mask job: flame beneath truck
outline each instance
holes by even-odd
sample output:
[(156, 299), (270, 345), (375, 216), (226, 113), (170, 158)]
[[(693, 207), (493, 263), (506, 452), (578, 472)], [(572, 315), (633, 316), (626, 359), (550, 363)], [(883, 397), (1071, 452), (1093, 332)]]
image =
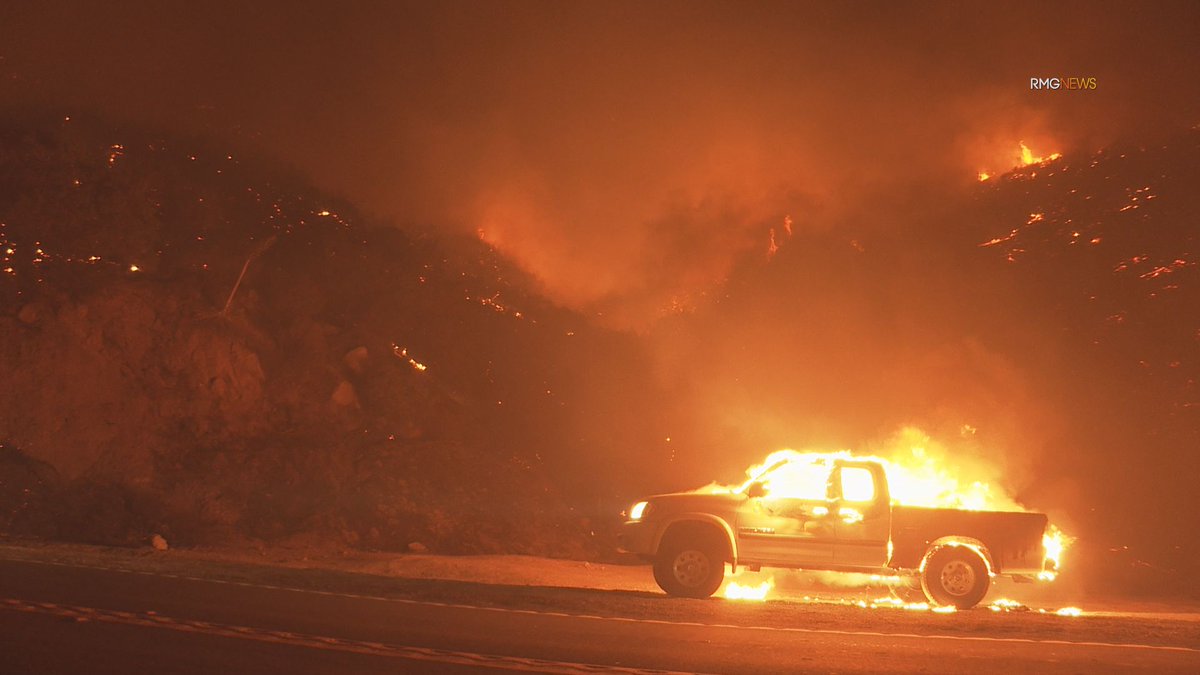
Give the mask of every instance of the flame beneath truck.
[[(733, 573), (722, 592), (725, 599), (764, 602), (770, 596), (791, 603), (852, 607), (875, 610), (897, 610), (920, 613), (953, 614), (959, 611), (954, 605), (942, 606), (932, 604), (905, 590), (910, 588), (908, 579), (898, 576), (821, 571), (781, 570), (751, 572), (743, 568)], [(1084, 611), (1075, 606), (1055, 607), (1035, 607), (1015, 599), (1000, 597), (979, 606), (993, 613), (1055, 615), (1063, 617), (1087, 616)]]
[(723, 593), (724, 598), (734, 600), (742, 600), (763, 601), (774, 586), (774, 577), (771, 577), (756, 585), (741, 584), (731, 580), (726, 586)]
[[(863, 457), (846, 451), (822, 452), (785, 449), (773, 452), (762, 462), (746, 470), (747, 480), (737, 485), (712, 484), (697, 491), (711, 493), (734, 493), (744, 491), (753, 483), (761, 483), (766, 498), (823, 499), (826, 493), (827, 468), (835, 459), (866, 458), (881, 462), (887, 471), (891, 500), (899, 505), (979, 511), (1029, 511), (1007, 493), (995, 479), (999, 471), (981, 462), (967, 462), (956, 458), (918, 429), (906, 428), (881, 452), (882, 456)], [(1039, 576), (1042, 580), (1053, 580), (1061, 569), (1063, 554), (1073, 539), (1051, 524), (1044, 534), (1045, 561), (1044, 570)], [(765, 599), (773, 586), (764, 583), (753, 588), (730, 581), (724, 592), (725, 598), (744, 599)], [(874, 487), (868, 482), (859, 485), (843, 483), (843, 490), (862, 490), (863, 494), (847, 495), (851, 502), (873, 499), (873, 494), (865, 494)], [(862, 516), (852, 509), (841, 508), (837, 516), (848, 523)]]

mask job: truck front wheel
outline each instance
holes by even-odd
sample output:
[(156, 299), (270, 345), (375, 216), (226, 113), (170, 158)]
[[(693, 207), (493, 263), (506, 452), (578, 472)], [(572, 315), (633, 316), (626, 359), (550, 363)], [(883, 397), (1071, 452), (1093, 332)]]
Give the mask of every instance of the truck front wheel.
[(980, 554), (968, 547), (948, 545), (937, 548), (926, 556), (921, 575), (921, 585), (926, 596), (932, 603), (943, 606), (954, 606), (959, 609), (969, 609), (981, 602), (991, 585), (987, 564)]
[(707, 538), (675, 537), (666, 541), (661, 545), (653, 565), (654, 578), (660, 587), (669, 595), (696, 598), (710, 597), (720, 586), (724, 577), (725, 559), (721, 548), (716, 542), (706, 541)]

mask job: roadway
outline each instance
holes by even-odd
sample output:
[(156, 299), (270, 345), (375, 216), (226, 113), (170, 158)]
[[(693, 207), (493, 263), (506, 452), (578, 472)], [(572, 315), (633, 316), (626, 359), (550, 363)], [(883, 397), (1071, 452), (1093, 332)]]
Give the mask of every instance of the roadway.
[(621, 672), (785, 673), (1032, 672), (1057, 673), (1200, 672), (1200, 627), (1193, 624), (1148, 625), (1136, 618), (998, 617), (984, 609), (949, 615), (777, 602), (751, 607), (721, 599), (681, 600), (645, 593), (555, 588), (530, 588), (424, 580), (356, 579), (317, 571), (297, 572), (286, 584), (266, 583), (226, 570), (208, 577), (23, 560), (0, 560), (0, 673), (300, 673)]

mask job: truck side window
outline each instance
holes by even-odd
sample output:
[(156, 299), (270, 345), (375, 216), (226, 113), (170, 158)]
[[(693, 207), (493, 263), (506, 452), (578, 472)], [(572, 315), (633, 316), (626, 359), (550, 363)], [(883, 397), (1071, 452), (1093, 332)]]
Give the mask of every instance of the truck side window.
[(823, 501), (827, 498), (830, 486), (831, 467), (823, 462), (792, 461), (782, 465), (761, 478), (768, 496), (777, 499), (791, 499)]
[(841, 467), (841, 492), (843, 500), (851, 502), (869, 503), (875, 499), (875, 483), (873, 474), (867, 467)]

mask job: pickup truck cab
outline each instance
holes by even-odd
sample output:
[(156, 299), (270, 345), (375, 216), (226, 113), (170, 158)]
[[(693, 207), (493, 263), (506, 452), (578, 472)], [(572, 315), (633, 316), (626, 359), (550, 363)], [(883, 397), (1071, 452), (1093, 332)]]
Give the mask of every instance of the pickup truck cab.
[(992, 576), (1004, 574), (1026, 580), (1054, 570), (1042, 540), (1049, 520), (1041, 513), (980, 511), (904, 506), (892, 501), (885, 466), (880, 460), (856, 458), (845, 453), (793, 456), (768, 468), (740, 487), (717, 491), (657, 495), (638, 502), (629, 511), (618, 540), (622, 548), (652, 561), (655, 581), (670, 596), (709, 597), (722, 585), (726, 563), (752, 568), (771, 567), (910, 576), (918, 580), (930, 603), (964, 609), (977, 605), (987, 593)]

